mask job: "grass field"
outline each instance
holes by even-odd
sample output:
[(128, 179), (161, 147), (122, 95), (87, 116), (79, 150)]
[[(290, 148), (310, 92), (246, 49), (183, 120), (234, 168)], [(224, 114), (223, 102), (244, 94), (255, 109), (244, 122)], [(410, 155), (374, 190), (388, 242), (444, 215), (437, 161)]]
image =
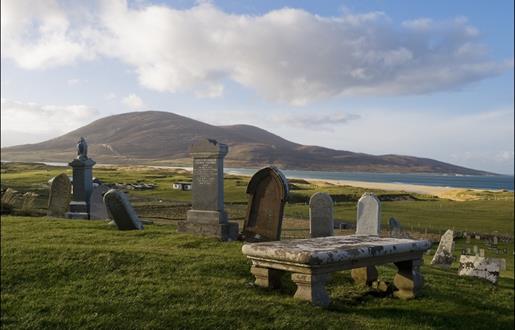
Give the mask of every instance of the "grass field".
[[(425, 278), (425, 285), (421, 297), (410, 301), (403, 301), (387, 296), (380, 296), (366, 288), (353, 286), (349, 272), (336, 273), (327, 288), (334, 303), (326, 310), (292, 299), (295, 287), (287, 277), (283, 278), (284, 288), (279, 291), (271, 291), (251, 286), (250, 264), (242, 254), (240, 242), (221, 243), (215, 240), (176, 233), (174, 225), (147, 225), (144, 231), (119, 231), (102, 221), (75, 221), (44, 218), (4, 216), (1, 220), (1, 249), (2, 257), (1, 280), (1, 315), (2, 329), (55, 329), (59, 328), (112, 329), (205, 329), (209, 328), (244, 329), (434, 329), (514, 329), (514, 285), (512, 278), (501, 278), (497, 287), (481, 279), (457, 277), (455, 267), (445, 271), (427, 266), (430, 260), (427, 255), (422, 271)], [(392, 264), (379, 267), (380, 277), (390, 282), (396, 270)]]

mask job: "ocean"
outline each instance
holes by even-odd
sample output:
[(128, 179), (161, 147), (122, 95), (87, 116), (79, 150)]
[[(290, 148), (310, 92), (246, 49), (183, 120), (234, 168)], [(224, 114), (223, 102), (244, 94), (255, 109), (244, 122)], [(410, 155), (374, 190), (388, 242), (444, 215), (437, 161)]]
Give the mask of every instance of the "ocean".
[[(312, 171), (292, 170), (281, 170), (289, 178), (299, 178), (329, 180), (345, 180), (389, 183), (398, 183), (420, 185), (449, 187), (479, 189), (514, 190), (514, 175), (498, 175), (486, 176), (464, 175), (421, 174), (393, 173), (343, 172)], [(251, 175), (257, 171), (256, 169), (234, 168), (226, 168), (225, 172), (230, 174)]]

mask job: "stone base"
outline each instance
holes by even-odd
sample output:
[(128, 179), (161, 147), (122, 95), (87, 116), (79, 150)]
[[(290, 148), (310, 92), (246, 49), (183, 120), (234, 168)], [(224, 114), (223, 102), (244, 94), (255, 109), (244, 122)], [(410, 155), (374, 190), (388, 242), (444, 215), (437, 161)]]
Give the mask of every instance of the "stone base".
[(422, 259), (418, 259), (414, 260), (411, 260), (399, 262), (394, 262), (398, 269), (398, 271), (394, 278), (393, 284), (398, 290), (394, 292), (394, 296), (403, 300), (411, 299), (416, 297), (419, 293), (420, 290), (423, 285), (423, 278), (420, 272), (420, 266), (422, 263)]
[(297, 289), (294, 296), (295, 299), (310, 301), (312, 304), (323, 307), (327, 307), (330, 303), (330, 298), (325, 288), (325, 284), (330, 278), (330, 274), (305, 274), (293, 273), (291, 277), (293, 282), (297, 285)]
[(89, 220), (89, 214), (84, 212), (66, 212), (65, 215), (66, 218), (71, 219), (78, 219)]
[(368, 286), (372, 285), (372, 283), (378, 279), (378, 272), (375, 266), (368, 266), (366, 267), (356, 268), (351, 270), (351, 275), (356, 285)]
[(227, 217), (224, 212), (212, 211), (207, 211), (191, 210), (187, 212), (187, 220), (178, 222), (177, 227), (177, 232), (184, 232), (198, 234), (212, 237), (216, 237), (223, 241), (228, 241), (237, 240), (239, 229), (238, 223), (227, 222)]
[(84, 201), (71, 201), (69, 205), (69, 213), (88, 213), (89, 210), (88, 207), (87, 203)]

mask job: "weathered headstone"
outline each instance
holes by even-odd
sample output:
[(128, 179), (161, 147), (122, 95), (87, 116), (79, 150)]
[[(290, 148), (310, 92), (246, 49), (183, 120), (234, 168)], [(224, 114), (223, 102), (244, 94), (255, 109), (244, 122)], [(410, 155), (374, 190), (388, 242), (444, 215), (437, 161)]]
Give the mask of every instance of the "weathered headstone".
[(143, 225), (140, 220), (125, 194), (122, 192), (114, 189), (110, 189), (104, 196), (104, 202), (110, 216), (115, 223), (119, 230), (136, 230), (143, 229)]
[(493, 259), (477, 256), (466, 256), (462, 255), (460, 258), (460, 264), (458, 272), (458, 275), (463, 276), (470, 276), (482, 278), (487, 280), (495, 284), (498, 281), (500, 269), (500, 264)]
[(393, 217), (392, 216), (389, 220), (389, 224), (390, 234), (391, 237), (397, 238), (401, 237), (401, 227), (400, 222)]
[(90, 209), (89, 218), (92, 220), (104, 220), (109, 218), (105, 204), (103, 200), (103, 195), (110, 189), (105, 185), (101, 184), (95, 187), (94, 186), (90, 199)]
[(438, 266), (446, 268), (450, 267), (454, 259), (453, 255), (454, 247), (454, 239), (453, 241), (454, 232), (450, 229), (445, 232), (445, 234), (441, 237), (439, 245), (435, 254), (431, 262), (431, 265)]
[(65, 214), (68, 210), (71, 197), (71, 183), (68, 177), (65, 173), (61, 173), (55, 177), (51, 180), (50, 184), (47, 215), (54, 217), (64, 218)]
[(506, 259), (502, 258), (491, 258), (491, 260), (498, 263), (500, 268), (500, 271), (505, 271), (506, 269)]
[(481, 238), (480, 235), (475, 235), (475, 239), (478, 240), (482, 239)]
[(483, 249), (479, 249), (479, 256), (481, 257), (485, 257), (485, 250)]
[(473, 252), (475, 256), (478, 256), (479, 254), (479, 249), (477, 245), (474, 245), (473, 248)]
[(498, 238), (499, 237), (495, 236), (493, 238), (493, 245), (498, 245)]
[(273, 241), (280, 240), (283, 217), (284, 208), (288, 195), (288, 181), (279, 169), (275, 167), (265, 167), (254, 174), (249, 182), (246, 192), (248, 197), (248, 202), (247, 211), (241, 238), (246, 241)]
[(73, 175), (73, 190), (72, 199), (69, 205), (69, 212), (65, 213), (67, 218), (78, 219), (89, 219), (89, 208), (90, 196), (93, 188), (92, 175), (92, 167), (97, 163), (87, 156), (87, 144), (84, 138), (81, 137), (77, 145), (77, 157), (71, 162), (68, 164), (72, 167)]
[(180, 232), (189, 232), (216, 237), (224, 241), (236, 239), (238, 234), (238, 223), (233, 223), (228, 221), (226, 212), (224, 210), (224, 193), (223, 160), (228, 152), (228, 146), (211, 139), (205, 139), (193, 145), (191, 151), (193, 159), (192, 200), (192, 209), (187, 212), (187, 219), (178, 223), (177, 230)]
[[(357, 206), (357, 214), (356, 235), (369, 235), (378, 236), (380, 232), (381, 213), (380, 202), (378, 198), (373, 193), (365, 192), (358, 201)], [(355, 268), (351, 270), (351, 275), (355, 283), (359, 285), (371, 285), (378, 277), (378, 270), (373, 266), (366, 266), (368, 267)]]
[(381, 212), (380, 203), (379, 199), (374, 195), (376, 194), (365, 192), (358, 201), (357, 206), (357, 218), (356, 235), (379, 235), (380, 229)]
[(18, 197), (18, 191), (15, 190), (11, 188), (7, 188), (3, 194), (2, 197), (2, 203), (12, 205), (17, 201)]
[(467, 255), (471, 255), (472, 254), (472, 250), (470, 248), (466, 248), (466, 253)]
[(466, 244), (470, 244), (471, 242), (471, 238), (468, 234), (466, 237)]
[(333, 201), (330, 195), (326, 193), (321, 192), (317, 192), (311, 196), (309, 203), (310, 229), (310, 237), (320, 237), (333, 236), (334, 232), (333, 205)]
[(34, 206), (34, 203), (36, 199), (39, 195), (35, 193), (31, 192), (27, 192), (21, 197), (23, 197), (22, 210), (27, 211), (32, 210)]

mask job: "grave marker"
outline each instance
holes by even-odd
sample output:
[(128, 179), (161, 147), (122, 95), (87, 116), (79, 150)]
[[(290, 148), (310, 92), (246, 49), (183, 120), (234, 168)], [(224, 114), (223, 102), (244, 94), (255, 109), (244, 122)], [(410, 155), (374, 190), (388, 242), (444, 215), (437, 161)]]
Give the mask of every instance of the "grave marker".
[(450, 229), (445, 232), (445, 234), (441, 237), (439, 245), (435, 254), (431, 262), (431, 265), (438, 266), (446, 268), (450, 267), (454, 259), (453, 255), (454, 247), (454, 242), (453, 240), (454, 232)]
[(130, 203), (127, 197), (124, 193), (114, 189), (110, 189), (104, 196), (104, 201), (107, 211), (118, 228), (120, 230), (139, 230), (143, 229), (143, 225), (140, 220), (138, 216)]
[(393, 217), (392, 216), (389, 220), (390, 236), (396, 238), (402, 237), (401, 236), (401, 227), (400, 222)]
[(309, 203), (310, 229), (310, 237), (320, 237), (333, 236), (334, 232), (333, 207), (333, 201), (330, 195), (326, 193), (321, 192), (317, 192), (311, 196)]
[(380, 231), (380, 225), (381, 213), (380, 202), (378, 198), (373, 193), (366, 192), (362, 196), (358, 201), (357, 208), (357, 220), (356, 235), (374, 235), (378, 236)]
[(51, 180), (50, 184), (47, 215), (53, 217), (64, 218), (65, 214), (68, 210), (71, 199), (71, 183), (68, 177), (65, 173), (61, 173), (55, 177)]
[(500, 264), (493, 259), (477, 256), (466, 256), (462, 255), (460, 258), (460, 264), (458, 272), (458, 276), (470, 276), (482, 278), (487, 280), (495, 284), (498, 280), (500, 269)]
[(94, 186), (90, 199), (90, 209), (89, 218), (92, 220), (104, 220), (109, 218), (105, 204), (103, 198), (104, 194), (110, 189), (106, 186), (101, 184), (95, 187)]

